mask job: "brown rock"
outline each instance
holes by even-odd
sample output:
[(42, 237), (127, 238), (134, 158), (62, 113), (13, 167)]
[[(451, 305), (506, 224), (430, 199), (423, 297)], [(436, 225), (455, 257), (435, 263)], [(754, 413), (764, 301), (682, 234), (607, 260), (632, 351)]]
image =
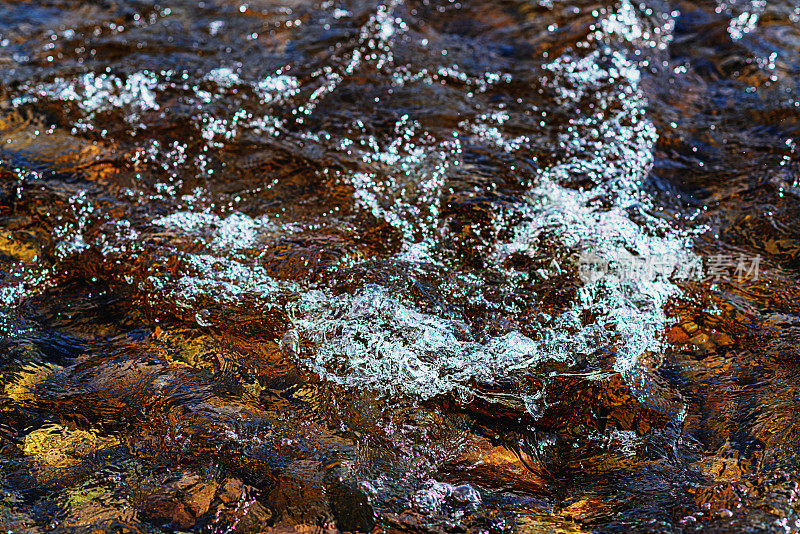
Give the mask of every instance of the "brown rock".
[(199, 485), (192, 489), (191, 493), (183, 499), (189, 508), (196, 517), (204, 515), (209, 509), (218, 489), (218, 485), (214, 483)]
[(225, 504), (229, 504), (240, 500), (245, 488), (243, 484), (239, 479), (229, 478), (224, 483), (218, 494), (219, 499)]
[(177, 500), (174, 496), (159, 492), (146, 498), (143, 504), (143, 515), (150, 520), (159, 523), (172, 523), (178, 525), (182, 528), (187, 528), (191, 527), (195, 524), (196, 519), (189, 511), (185, 505)]

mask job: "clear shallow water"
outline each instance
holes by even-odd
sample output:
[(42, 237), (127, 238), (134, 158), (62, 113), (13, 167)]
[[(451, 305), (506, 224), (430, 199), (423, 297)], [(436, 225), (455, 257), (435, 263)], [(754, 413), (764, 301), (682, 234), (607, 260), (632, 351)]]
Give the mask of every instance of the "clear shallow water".
[(541, 2), (234, 3), (80, 3), (9, 2), (0, 4), (0, 146), (3, 339), (0, 525), (11, 531), (358, 531), (420, 532), (797, 531), (796, 412), (796, 242), (799, 10), (789, 2)]

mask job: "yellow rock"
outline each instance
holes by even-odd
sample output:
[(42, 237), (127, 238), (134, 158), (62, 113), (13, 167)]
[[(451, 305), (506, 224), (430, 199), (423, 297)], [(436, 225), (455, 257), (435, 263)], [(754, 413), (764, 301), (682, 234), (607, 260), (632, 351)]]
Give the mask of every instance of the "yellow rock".
[(38, 258), (40, 251), (35, 247), (29, 244), (24, 243), (14, 238), (10, 232), (0, 232), (0, 253), (9, 256), (27, 263), (32, 263)]
[(20, 403), (29, 402), (34, 400), (34, 395), (33, 391), (36, 385), (43, 381), (55, 370), (55, 366), (43, 365), (27, 365), (17, 372), (15, 378), (5, 385), (5, 395)]
[(100, 436), (95, 433), (83, 430), (72, 430), (62, 426), (54, 424), (31, 432), (25, 437), (22, 448), (24, 454), (32, 457), (36, 477), (41, 483), (64, 475), (64, 471), (79, 464), (89, 454), (115, 446), (120, 443), (116, 438)]
[(699, 326), (695, 323), (690, 321), (682, 324), (681, 325), (682, 329), (688, 334), (691, 336), (695, 334), (699, 329)]
[(613, 505), (600, 497), (592, 496), (587, 496), (570, 504), (561, 510), (562, 517), (578, 521), (584, 521), (594, 519), (594, 518), (607, 516), (613, 513)]

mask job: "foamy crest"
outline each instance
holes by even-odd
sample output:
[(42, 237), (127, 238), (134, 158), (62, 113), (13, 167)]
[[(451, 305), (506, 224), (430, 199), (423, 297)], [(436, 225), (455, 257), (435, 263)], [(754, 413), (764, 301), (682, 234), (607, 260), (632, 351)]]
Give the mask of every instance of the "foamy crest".
[[(426, 398), (453, 392), (470, 394), (476, 382), (493, 382), (508, 377), (521, 378), (545, 361), (569, 362), (607, 347), (616, 351), (616, 370), (635, 380), (640, 355), (661, 350), (659, 338), (667, 323), (663, 305), (679, 292), (668, 276), (689, 254), (688, 239), (649, 214), (651, 202), (642, 191), (642, 183), (652, 167), (656, 131), (646, 116), (638, 66), (607, 44), (618, 41), (623, 48), (654, 37), (641, 26), (633, 6), (625, 0), (616, 14), (598, 16), (596, 49), (564, 56), (543, 67), (541, 83), (554, 91), (553, 112), (564, 115), (551, 155), (527, 192), (494, 213), (497, 233), (512, 237), (488, 245), (490, 268), (506, 276), (506, 292), (513, 293), (517, 274), (505, 267), (513, 254), (533, 254), (545, 234), (566, 257), (583, 252), (612, 265), (634, 258), (657, 256), (674, 263), (658, 276), (612, 269), (584, 281), (573, 300), (535, 328), (485, 338), (469, 324), (422, 311), (409, 300), (380, 285), (368, 285), (341, 295), (320, 285), (315, 289), (278, 282), (243, 251), (293, 231), (291, 225), (277, 226), (236, 212), (222, 217), (211, 213), (179, 211), (151, 222), (174, 233), (205, 237), (206, 254), (185, 254), (184, 271), (172, 281), (153, 276), (149, 286), (187, 309), (211, 298), (222, 304), (284, 306), (289, 326), (281, 344), (290, 356), (325, 379), (343, 385)], [(447, 182), (461, 164), (464, 132), (474, 142), (501, 148), (510, 157), (526, 151), (532, 143), (530, 135), (510, 135), (506, 111), (491, 108), (461, 121), (457, 133), (424, 132), (420, 123), (407, 115), (397, 119), (392, 140), (376, 139), (363, 128), (361, 138), (335, 140), (332, 145), (361, 161), (349, 176), (354, 207), (388, 223), (403, 238), (399, 253), (385, 260), (420, 270), (447, 265), (440, 251), (449, 246), (440, 211)], [(381, 5), (362, 27), (355, 48), (343, 53), (340, 69), (315, 72), (302, 83), (282, 72), (252, 84), (264, 105), (309, 92), (296, 116), (309, 115), (320, 100), (365, 63), (378, 70), (393, 60), (392, 49), (398, 33), (407, 30), (392, 4)], [(423, 73), (404, 66), (392, 83), (441, 83), (447, 79), (469, 89), (469, 98), (512, 78), (505, 72), (472, 77), (453, 66)], [(209, 143), (233, 137), (254, 118), (242, 109), (226, 119), (203, 114), (201, 132)], [(218, 68), (207, 79), (221, 85), (240, 81), (235, 72)], [(537, 391), (519, 391), (524, 400), (535, 399)], [(475, 273), (455, 271), (453, 277), (469, 278)], [(669, 20), (658, 30), (663, 43)], [(64, 246), (78, 250), (82, 244), (65, 242)], [(138, 101), (149, 102), (140, 89)]]
[[(263, 299), (279, 294), (290, 288), (290, 284), (280, 282), (269, 276), (263, 268), (242, 263), (231, 259), (221, 258), (207, 254), (193, 254), (185, 257), (186, 263), (184, 274), (176, 279), (175, 283), (167, 284), (161, 277), (152, 277), (148, 280), (153, 286), (162, 290), (172, 300), (180, 306), (196, 310), (200, 297), (209, 297), (218, 303), (236, 305), (252, 301), (253, 295)], [(259, 304), (264, 305), (264, 299)]]
[[(73, 80), (58, 78), (50, 83), (37, 86), (31, 89), (32, 95), (54, 99), (62, 101), (74, 102), (84, 111), (93, 113), (126, 106), (130, 106), (139, 110), (157, 110), (161, 108), (156, 100), (156, 92), (158, 88), (158, 82), (152, 73), (145, 71), (132, 74), (124, 78), (109, 74), (102, 74), (88, 73)], [(15, 106), (23, 101), (14, 101)], [(29, 95), (28, 100), (36, 98)]]
[(296, 230), (296, 225), (290, 224), (277, 225), (265, 216), (253, 218), (238, 212), (234, 212), (225, 217), (209, 212), (178, 211), (166, 216), (153, 219), (152, 224), (185, 234), (211, 235), (210, 247), (220, 254), (233, 253), (255, 246), (257, 242), (289, 234)]
[[(556, 162), (539, 173), (536, 186), (527, 193), (528, 202), (513, 209), (526, 221), (514, 230), (514, 240), (499, 245), (494, 258), (498, 269), (511, 253), (530, 251), (543, 231), (554, 229), (562, 249), (588, 251), (612, 265), (628, 258), (658, 256), (669, 264), (656, 278), (641, 272), (622, 273), (612, 270), (584, 284), (571, 304), (547, 326), (535, 340), (516, 332), (478, 342), (472, 337), (469, 325), (416, 311), (384, 288), (370, 285), (353, 294), (329, 299), (315, 298), (303, 300), (294, 314), (294, 327), (283, 340), (286, 347), (322, 377), (341, 384), (428, 397), (456, 390), (469, 391), (471, 381), (496, 380), (533, 370), (540, 363), (548, 360), (569, 361), (578, 354), (588, 355), (605, 346), (616, 349), (616, 370), (635, 381), (639, 356), (662, 349), (659, 338), (668, 321), (663, 309), (668, 299), (679, 294), (679, 288), (668, 279), (680, 263), (691, 257), (688, 239), (648, 214), (648, 201), (640, 188), (652, 165), (656, 131), (645, 115), (645, 100), (638, 86), (640, 75), (638, 67), (619, 52), (601, 48), (581, 57), (562, 57), (545, 67), (545, 82), (554, 85), (559, 104), (575, 110), (568, 126), (560, 133)], [(419, 243), (414, 237), (415, 212), (405, 210), (401, 202), (381, 204), (386, 192), (375, 190), (377, 182), (368, 175), (355, 175), (356, 200), (404, 233), (408, 251)], [(643, 35), (628, 4), (623, 3), (623, 11), (606, 30), (630, 41)], [(587, 177), (594, 186), (588, 190), (567, 187), (574, 176)], [(592, 113), (580, 113), (578, 103), (588, 95), (597, 101)], [(581, 312), (592, 311), (595, 320), (586, 326), (580, 322)], [(649, 232), (631, 218), (631, 211), (648, 221)], [(484, 129), (473, 130), (481, 137), (504, 139)], [(308, 353), (299, 349), (305, 344), (315, 347)], [(502, 144), (509, 152), (516, 150), (514, 144)], [(415, 261), (407, 255), (402, 260)]]
[[(308, 293), (291, 306), (290, 317), (294, 326), (283, 338), (282, 347), (326, 380), (349, 386), (368, 387), (387, 394), (398, 393), (425, 398), (458, 390), (468, 394), (471, 381), (496, 381), (547, 360), (569, 360), (574, 352), (576, 344), (587, 349), (596, 341), (587, 330), (575, 338), (555, 329), (546, 333), (543, 339), (535, 341), (517, 332), (479, 342), (473, 339), (468, 324), (420, 312), (397, 299), (381, 286), (368, 285), (354, 294), (329, 298), (319, 292)], [(309, 351), (303, 351), (303, 346), (314, 347)]]
[[(596, 51), (581, 59), (561, 58), (547, 66), (562, 104), (577, 102), (589, 92), (594, 93), (603, 112), (592, 115), (576, 115), (559, 137), (562, 150), (559, 161), (540, 173), (537, 186), (529, 192), (530, 203), (517, 209), (528, 222), (517, 227), (514, 240), (498, 247), (495, 260), (499, 266), (511, 253), (532, 252), (541, 232), (556, 230), (561, 244), (568, 250), (580, 250), (610, 265), (623, 264), (635, 258), (658, 258), (662, 265), (657, 278), (645, 270), (620, 272), (612, 270), (581, 287), (572, 311), (590, 309), (598, 315), (597, 324), (612, 324), (622, 340), (616, 347), (617, 355), (616, 370), (627, 373), (633, 370), (639, 357), (647, 351), (657, 352), (662, 348), (658, 337), (667, 323), (663, 308), (668, 299), (679, 294), (679, 289), (667, 278), (692, 257), (687, 236), (678, 234), (656, 218), (647, 215), (647, 199), (641, 191), (641, 184), (653, 165), (652, 151), (658, 135), (644, 113), (645, 99), (638, 88), (639, 70), (619, 52)], [(587, 177), (595, 186), (587, 190), (564, 187), (575, 176)], [(631, 219), (630, 210), (648, 221), (649, 231)], [(601, 208), (598, 199), (607, 204)]]

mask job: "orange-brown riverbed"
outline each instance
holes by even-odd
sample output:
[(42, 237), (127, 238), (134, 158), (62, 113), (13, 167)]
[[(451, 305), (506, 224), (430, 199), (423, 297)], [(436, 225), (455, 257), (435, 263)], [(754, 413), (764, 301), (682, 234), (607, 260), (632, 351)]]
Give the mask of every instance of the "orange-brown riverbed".
[(0, 0), (0, 530), (7, 532), (268, 532), (277, 533), (796, 532), (800, 529), (800, 158), (800, 9), (793, 0), (620, 0), (152, 1)]

